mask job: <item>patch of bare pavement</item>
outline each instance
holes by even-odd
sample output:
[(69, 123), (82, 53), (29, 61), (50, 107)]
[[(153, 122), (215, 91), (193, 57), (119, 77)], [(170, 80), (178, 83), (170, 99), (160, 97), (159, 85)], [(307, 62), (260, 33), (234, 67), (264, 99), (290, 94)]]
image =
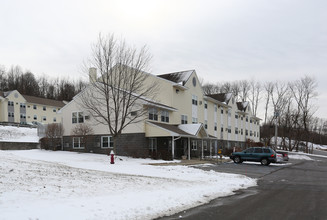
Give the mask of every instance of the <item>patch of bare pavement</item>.
[(325, 220), (327, 215), (327, 158), (323, 158), (312, 157), (313, 160), (297, 160), (291, 159), (287, 164), (279, 166), (262, 166), (258, 164), (245, 164), (223, 163), (219, 165), (207, 167), (198, 167), (207, 170), (214, 170), (220, 172), (227, 172), (243, 174), (252, 177), (258, 178), (258, 186), (235, 192), (235, 195), (214, 200), (207, 204), (184, 211), (171, 216), (164, 217), (159, 219), (165, 220), (180, 219), (188, 219), (192, 220), (203, 219), (209, 220), (214, 219), (252, 219), (289, 219), (304, 220), (308, 219)]

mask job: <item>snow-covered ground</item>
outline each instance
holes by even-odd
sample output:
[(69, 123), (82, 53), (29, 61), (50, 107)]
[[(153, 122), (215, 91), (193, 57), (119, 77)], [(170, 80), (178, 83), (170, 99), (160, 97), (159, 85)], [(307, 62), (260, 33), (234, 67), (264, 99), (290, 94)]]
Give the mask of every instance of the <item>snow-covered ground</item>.
[(20, 142), (33, 143), (37, 143), (39, 142), (39, 138), (37, 135), (37, 128), (16, 127), (14, 126), (1, 126), (0, 124), (0, 142)]
[(218, 197), (230, 195), (236, 190), (256, 185), (256, 180), (242, 175), (219, 173), (212, 171), (204, 171), (186, 166), (158, 166), (148, 165), (148, 163), (161, 163), (165, 161), (156, 161), (148, 159), (135, 159), (124, 157), (117, 158), (115, 164), (110, 164), (109, 156), (94, 154), (38, 150), (22, 151), (0, 151), (0, 219), (71, 219), (150, 219), (175, 213), (207, 202)]

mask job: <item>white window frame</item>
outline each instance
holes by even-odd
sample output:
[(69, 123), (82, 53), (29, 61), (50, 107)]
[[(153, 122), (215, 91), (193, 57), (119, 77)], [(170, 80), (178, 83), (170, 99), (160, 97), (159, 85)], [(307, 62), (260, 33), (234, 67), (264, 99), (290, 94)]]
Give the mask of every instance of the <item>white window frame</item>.
[(149, 138), (149, 150), (152, 152), (157, 151), (157, 138)]
[[(72, 145), (74, 149), (84, 149), (84, 146), (82, 146), (82, 140), (81, 142), (82, 137), (73, 137), (73, 145)], [(75, 147), (75, 143), (78, 143), (78, 147)]]
[(148, 118), (149, 120), (158, 121), (158, 110), (156, 108), (152, 108), (152, 107), (148, 109)]
[(169, 112), (165, 110), (161, 110), (161, 122), (164, 122), (169, 123)]
[[(84, 116), (83, 112), (72, 112), (72, 124), (75, 124), (84, 123)], [(76, 117), (74, 117), (74, 114), (76, 114)], [(76, 119), (75, 123), (74, 120), (74, 119)]]
[[(101, 136), (101, 148), (106, 148), (104, 149), (113, 148), (113, 140), (112, 136)], [(108, 146), (106, 147), (107, 146), (103, 146), (104, 140), (104, 138), (107, 138), (108, 140)]]
[(188, 122), (187, 115), (181, 115), (181, 124), (187, 124)]
[(192, 140), (191, 143), (191, 149), (192, 151), (196, 151), (197, 149), (197, 140)]

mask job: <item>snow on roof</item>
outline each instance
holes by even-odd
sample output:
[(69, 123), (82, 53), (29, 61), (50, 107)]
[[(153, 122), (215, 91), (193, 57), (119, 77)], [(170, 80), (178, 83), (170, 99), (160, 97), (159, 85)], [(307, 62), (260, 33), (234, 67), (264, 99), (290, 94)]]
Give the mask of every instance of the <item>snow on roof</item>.
[(202, 125), (203, 124), (180, 124), (182, 125), (178, 125), (178, 128), (184, 131), (185, 132), (196, 136), (198, 132)]
[(185, 82), (189, 79), (191, 75), (194, 71), (195, 70), (187, 70), (189, 71), (184, 71), (171, 73), (159, 75), (157, 75), (158, 77), (177, 83), (183, 85), (185, 85)]
[(246, 102), (242, 102), (243, 107), (244, 109), (247, 108), (247, 107), (249, 103), (248, 101), (244, 101)]

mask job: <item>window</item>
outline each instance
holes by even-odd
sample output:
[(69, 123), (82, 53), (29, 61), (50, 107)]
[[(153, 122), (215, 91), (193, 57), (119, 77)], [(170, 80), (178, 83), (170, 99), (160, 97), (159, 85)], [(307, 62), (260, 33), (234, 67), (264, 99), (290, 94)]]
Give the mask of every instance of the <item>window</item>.
[(263, 148), (265, 149), (262, 149), (264, 153), (271, 153), (269, 149), (267, 148)]
[(195, 150), (193, 151), (197, 150), (197, 141), (196, 140), (192, 140), (191, 146), (191, 150)]
[(8, 106), (14, 106), (14, 102), (12, 101), (8, 101)]
[(262, 148), (254, 148), (254, 153), (263, 153), (263, 152)]
[(36, 120), (37, 120), (37, 115), (34, 115), (33, 119)]
[(252, 119), (250, 119), (250, 123), (252, 123)]
[(193, 105), (197, 105), (198, 104), (197, 101), (197, 96), (196, 95), (192, 95), (192, 103)]
[(246, 117), (246, 122), (248, 122), (248, 117)]
[(131, 114), (131, 116), (137, 116), (137, 111), (132, 111)]
[(46, 106), (43, 106), (43, 111), (46, 111)]
[(222, 128), (221, 126), (221, 132), (225, 131), (224, 130), (223, 126)]
[(222, 110), (221, 108), (221, 114), (225, 113), (224, 112), (223, 108)]
[(42, 119), (42, 121), (46, 121), (46, 116), (43, 116)]
[(208, 122), (209, 121), (205, 120), (205, 129), (209, 128), (208, 127), (208, 124), (207, 126)]
[(56, 122), (56, 117), (54, 117), (53, 120), (53, 122)]
[(73, 137), (73, 148), (83, 148), (82, 137)]
[(8, 117), (14, 117), (14, 112), (8, 112)]
[(208, 150), (207, 145), (208, 145), (206, 140), (205, 142), (204, 140), (203, 145), (203, 147), (206, 152)]
[(208, 105), (206, 100), (204, 103), (204, 108), (207, 109), (207, 105)]
[(231, 110), (228, 110), (228, 117), (231, 117)]
[(238, 119), (238, 115), (235, 114), (235, 119)]
[(162, 110), (161, 113), (161, 122), (167, 122), (168, 124), (169, 120), (169, 112), (167, 111)]
[(113, 138), (110, 136), (102, 136), (101, 139), (101, 148), (113, 148)]
[(250, 148), (246, 150), (246, 153), (253, 153), (254, 152), (254, 148)]
[(241, 135), (243, 135), (243, 129), (241, 129)]
[(198, 119), (193, 117), (192, 118), (192, 124), (197, 124), (198, 123)]
[(36, 105), (35, 105), (33, 105), (33, 109), (35, 109), (36, 111), (37, 107)]
[(158, 121), (158, 114), (157, 109), (153, 108), (149, 108), (149, 119), (152, 120)]
[(215, 121), (214, 126), (214, 131), (217, 131), (217, 123)]
[(253, 134), (252, 130), (251, 132), (250, 130), (250, 136), (254, 135)]
[(20, 103), (20, 108), (26, 108), (26, 105), (24, 103)]
[(157, 150), (157, 139), (155, 138), (149, 138), (149, 149), (152, 153), (153, 152)]
[(231, 133), (231, 126), (228, 126), (228, 133)]
[(53, 112), (56, 112), (56, 108), (53, 108)]
[(238, 134), (238, 128), (235, 128), (235, 134)]
[(246, 136), (248, 136), (248, 130), (246, 130), (245, 133)]
[(73, 124), (78, 123), (84, 123), (84, 117), (83, 112), (72, 112), (72, 122)]
[(181, 124), (187, 124), (188, 123), (187, 119), (187, 115), (181, 115)]
[(24, 114), (20, 114), (20, 118), (23, 119), (27, 118), (26, 117), (26, 115)]
[(214, 111), (217, 112), (217, 108), (218, 110), (216, 103), (214, 106)]

